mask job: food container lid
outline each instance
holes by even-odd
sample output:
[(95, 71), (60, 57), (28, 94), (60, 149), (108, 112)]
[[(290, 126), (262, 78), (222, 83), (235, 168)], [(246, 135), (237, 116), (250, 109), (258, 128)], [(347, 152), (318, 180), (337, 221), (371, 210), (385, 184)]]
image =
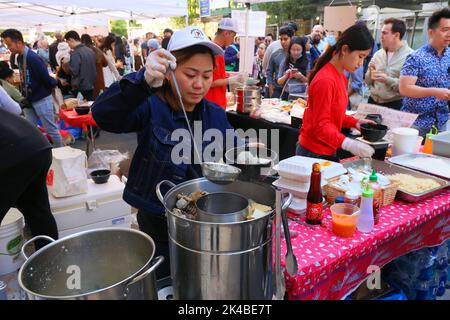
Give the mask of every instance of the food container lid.
[(345, 203), (344, 197), (338, 196), (340, 197), (336, 197), (335, 199), (335, 203)]
[(357, 200), (359, 197), (359, 193), (355, 190), (351, 189), (347, 191), (346, 190), (345, 197), (352, 200)]

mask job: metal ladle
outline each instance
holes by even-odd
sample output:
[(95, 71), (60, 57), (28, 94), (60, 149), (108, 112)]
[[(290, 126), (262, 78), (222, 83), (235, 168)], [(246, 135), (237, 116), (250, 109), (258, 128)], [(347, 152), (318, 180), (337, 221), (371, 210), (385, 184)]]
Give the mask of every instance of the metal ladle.
[(185, 107), (183, 103), (182, 98), (176, 78), (174, 71), (176, 66), (174, 62), (169, 62), (169, 68), (176, 91), (180, 105), (183, 111), (185, 117), (189, 132), (191, 136), (195, 152), (200, 162), (201, 167), (203, 176), (208, 180), (214, 183), (219, 184), (228, 184), (234, 182), (237, 178), (241, 172), (241, 169), (224, 163), (204, 162), (201, 157), (196, 144), (191, 126), (187, 116)]

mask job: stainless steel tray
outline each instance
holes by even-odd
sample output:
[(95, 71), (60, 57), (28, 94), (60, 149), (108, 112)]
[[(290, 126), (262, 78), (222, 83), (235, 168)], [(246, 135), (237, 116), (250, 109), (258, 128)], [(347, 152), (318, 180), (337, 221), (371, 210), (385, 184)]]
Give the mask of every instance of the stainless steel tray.
[(425, 162), (428, 159), (437, 159), (442, 160), (450, 165), (450, 158), (441, 157), (434, 155), (419, 153), (415, 153), (413, 154), (407, 154), (393, 157), (389, 159), (389, 162), (405, 167), (407, 167), (411, 169), (418, 170), (425, 173), (445, 179), (450, 180), (450, 171), (444, 170), (446, 169), (440, 170), (435, 170), (440, 168), (434, 168), (430, 165), (431, 166), (427, 168), (420, 166), (422, 167), (418, 167), (408, 164), (407, 162), (412, 160), (419, 159), (424, 159)]
[[(439, 183), (440, 187), (424, 192), (420, 193), (413, 193), (403, 190), (399, 188), (395, 197), (408, 202), (417, 202), (432, 196), (438, 193), (449, 186), (449, 182), (443, 179), (437, 178), (437, 177), (393, 164), (381, 161), (375, 160), (371, 160), (371, 166), (379, 172), (385, 175), (389, 175), (399, 173), (407, 174), (419, 178), (427, 178), (432, 179)], [(364, 167), (364, 160), (358, 160), (349, 162), (343, 164), (346, 169), (351, 168), (355, 169), (359, 168)]]

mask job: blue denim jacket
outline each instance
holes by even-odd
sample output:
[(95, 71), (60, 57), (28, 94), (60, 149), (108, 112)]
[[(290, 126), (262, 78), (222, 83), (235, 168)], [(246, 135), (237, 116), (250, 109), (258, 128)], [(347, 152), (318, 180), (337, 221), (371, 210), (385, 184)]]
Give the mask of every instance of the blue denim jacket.
[[(171, 155), (172, 149), (180, 142), (171, 140), (171, 135), (174, 130), (182, 128), (187, 129), (186, 121), (182, 111), (175, 111), (165, 102), (156, 95), (152, 95), (153, 91), (146, 83), (144, 77), (145, 68), (136, 73), (129, 74), (120, 81), (115, 83), (98, 98), (92, 108), (92, 114), (99, 127), (109, 132), (120, 133), (138, 132), (138, 145), (131, 163), (128, 180), (123, 197), (126, 202), (139, 209), (154, 214), (164, 214), (164, 208), (156, 196), (155, 187), (161, 180), (169, 180), (176, 184), (195, 178), (196, 174), (201, 178), (201, 171), (198, 165), (194, 166), (184, 163), (177, 165), (172, 162)], [(219, 106), (206, 100), (202, 100), (196, 108), (200, 108), (198, 114), (201, 121), (203, 133), (212, 127), (221, 131), (225, 141), (226, 129), (233, 129), (227, 119), (225, 111)], [(212, 142), (203, 142), (204, 147)], [(169, 190), (161, 188), (163, 194)]]

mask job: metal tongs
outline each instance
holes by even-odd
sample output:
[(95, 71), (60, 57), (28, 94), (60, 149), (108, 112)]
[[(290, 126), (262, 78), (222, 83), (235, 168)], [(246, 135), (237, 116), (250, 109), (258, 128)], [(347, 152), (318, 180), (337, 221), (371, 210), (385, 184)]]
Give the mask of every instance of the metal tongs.
[(284, 232), (287, 248), (287, 252), (285, 258), (285, 263), (286, 269), (291, 276), (297, 275), (298, 267), (296, 258), (293, 253), (287, 216), (286, 215), (286, 210), (292, 201), (292, 195), (289, 195), (289, 197), (282, 206), (282, 194), (280, 190), (276, 189), (275, 214), (275, 271), (274, 275), (275, 281), (275, 288), (274, 299), (279, 300), (283, 299), (285, 292), (285, 282), (284, 275), (281, 268), (281, 224), (283, 224)]
[(174, 71), (176, 66), (174, 62), (169, 62), (169, 68), (172, 78), (177, 94), (179, 102), (184, 114), (188, 128), (193, 144), (196, 155), (200, 162), (201, 167), (203, 176), (208, 180), (214, 183), (219, 184), (228, 184), (234, 182), (237, 178), (241, 172), (241, 169), (231, 165), (223, 163), (208, 162), (204, 162), (201, 157), (196, 144), (191, 126), (186, 113), (185, 107), (183, 103), (182, 98), (176, 78)]

